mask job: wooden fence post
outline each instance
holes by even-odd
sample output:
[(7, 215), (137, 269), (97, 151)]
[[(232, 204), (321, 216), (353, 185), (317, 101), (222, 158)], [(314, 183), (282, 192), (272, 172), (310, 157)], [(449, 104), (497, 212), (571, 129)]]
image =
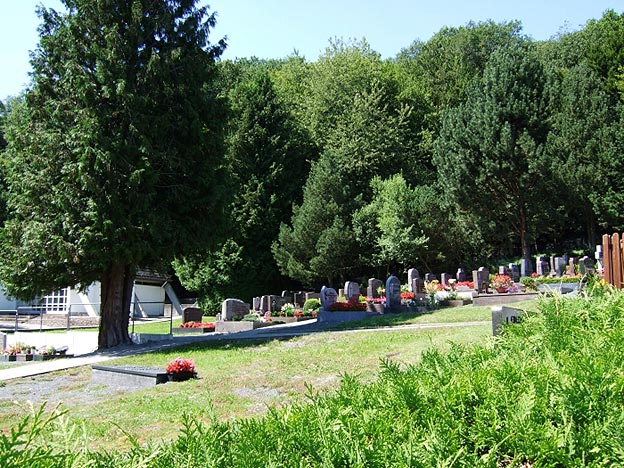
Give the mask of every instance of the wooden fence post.
[(611, 258), (612, 266), (612, 283), (616, 288), (621, 289), (622, 287), (622, 252), (619, 233), (614, 233), (611, 239), (611, 244), (612, 254)]
[(611, 246), (610, 237), (608, 234), (604, 234), (602, 238), (603, 254), (603, 277), (606, 283), (612, 284), (612, 273), (611, 250)]

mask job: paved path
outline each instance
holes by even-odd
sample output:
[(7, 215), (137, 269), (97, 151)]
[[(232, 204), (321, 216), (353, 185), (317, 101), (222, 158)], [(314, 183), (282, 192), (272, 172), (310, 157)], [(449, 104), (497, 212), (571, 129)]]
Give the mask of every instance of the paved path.
[(211, 341), (219, 341), (249, 339), (267, 339), (286, 338), (322, 332), (341, 333), (376, 332), (384, 332), (406, 330), (414, 330), (479, 326), (490, 324), (490, 321), (477, 321), (473, 322), (437, 323), (403, 325), (372, 328), (361, 328), (341, 330), (329, 329), (322, 325), (315, 322), (308, 323), (304, 322), (280, 325), (231, 334), (207, 334), (192, 336), (176, 336), (164, 341), (153, 342), (143, 345), (136, 345), (116, 348), (112, 350), (96, 352), (77, 357), (53, 360), (35, 363), (18, 365), (0, 370), (0, 381), (4, 381), (21, 378), (72, 368), (96, 364), (123, 357), (176, 347), (189, 343)]

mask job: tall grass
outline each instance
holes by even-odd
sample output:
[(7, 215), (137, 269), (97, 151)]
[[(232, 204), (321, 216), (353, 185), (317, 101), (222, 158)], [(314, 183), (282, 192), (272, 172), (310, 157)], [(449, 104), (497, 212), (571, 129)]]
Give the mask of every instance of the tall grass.
[[(386, 359), (376, 382), (366, 382), (345, 374), (340, 389), (332, 394), (319, 394), (308, 388), (308, 401), (270, 412), (261, 418), (202, 424), (189, 417), (185, 418), (184, 428), (176, 441), (143, 447), (138, 444), (124, 453), (90, 453), (89, 462), (95, 467), (334, 467), (528, 467), (624, 466), (624, 296), (618, 292), (589, 298), (543, 300), (538, 313), (529, 313), (522, 324), (505, 329), (502, 336), (484, 345), (453, 346), (449, 352), (427, 351), (418, 364), (405, 368)], [(61, 451), (53, 453), (61, 457), (71, 455)]]

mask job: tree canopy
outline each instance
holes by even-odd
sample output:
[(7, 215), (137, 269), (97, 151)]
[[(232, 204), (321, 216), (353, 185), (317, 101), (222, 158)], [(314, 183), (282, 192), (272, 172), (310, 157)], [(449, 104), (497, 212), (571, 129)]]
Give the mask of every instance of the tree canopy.
[(210, 87), (214, 74), (214, 63), (226, 44), (209, 44), (207, 35), (216, 22), (206, 7), (196, 8), (194, 0), (138, 1), (133, 2), (65, 0), (67, 14), (41, 8), (40, 42), (32, 57), (33, 83), (24, 100), (10, 116), (6, 131), (8, 145), (3, 157), (7, 182), (8, 219), (2, 233), (0, 272), (10, 294), (26, 299), (70, 285), (86, 285), (101, 280), (102, 296), (99, 347), (107, 347), (129, 342), (127, 323), (134, 271), (139, 267), (164, 267), (173, 256), (205, 246), (214, 235), (214, 227), (220, 216), (220, 181), (222, 177), (222, 106)]

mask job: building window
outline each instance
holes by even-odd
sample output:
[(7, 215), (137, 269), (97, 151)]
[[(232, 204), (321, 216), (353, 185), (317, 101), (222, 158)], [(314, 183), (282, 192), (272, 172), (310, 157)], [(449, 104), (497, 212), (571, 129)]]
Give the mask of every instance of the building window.
[(68, 305), (67, 301), (68, 299), (68, 292), (69, 288), (65, 288), (60, 290), (43, 297), (41, 301), (41, 306), (42, 312), (47, 313), (67, 313)]

